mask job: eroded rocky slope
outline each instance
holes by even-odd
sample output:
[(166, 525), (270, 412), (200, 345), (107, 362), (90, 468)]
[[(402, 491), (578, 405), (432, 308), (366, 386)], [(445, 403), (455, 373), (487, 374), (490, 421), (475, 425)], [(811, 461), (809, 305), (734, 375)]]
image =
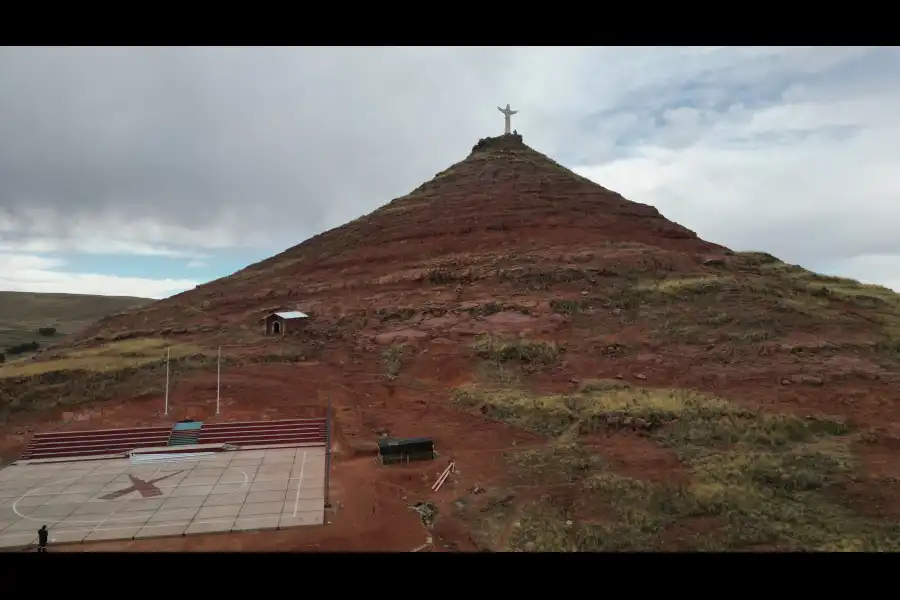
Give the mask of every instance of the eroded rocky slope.
[[(468, 157), (410, 193), (344, 226), (314, 237), (290, 249), (232, 275), (123, 316), (106, 319), (86, 333), (86, 337), (140, 331), (217, 329), (221, 326), (256, 328), (255, 318), (272, 309), (295, 305), (330, 321), (364, 310), (390, 309), (402, 305), (421, 308), (449, 306), (489, 298), (508, 298), (562, 284), (575, 291), (605, 287), (619, 278), (641, 274), (656, 276), (670, 272), (703, 271), (703, 259), (724, 249), (699, 239), (692, 231), (664, 219), (655, 208), (630, 201), (575, 174), (523, 144), (519, 135), (482, 140)], [(440, 293), (449, 287), (453, 294)]]

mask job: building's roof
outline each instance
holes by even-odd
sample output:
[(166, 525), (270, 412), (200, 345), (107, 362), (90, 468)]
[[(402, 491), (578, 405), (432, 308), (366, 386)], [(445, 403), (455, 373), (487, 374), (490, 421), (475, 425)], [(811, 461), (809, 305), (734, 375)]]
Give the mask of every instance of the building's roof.
[(278, 312), (272, 313), (275, 315), (283, 319), (289, 320), (294, 319), (308, 318), (307, 314), (297, 311), (289, 311), (285, 312)]

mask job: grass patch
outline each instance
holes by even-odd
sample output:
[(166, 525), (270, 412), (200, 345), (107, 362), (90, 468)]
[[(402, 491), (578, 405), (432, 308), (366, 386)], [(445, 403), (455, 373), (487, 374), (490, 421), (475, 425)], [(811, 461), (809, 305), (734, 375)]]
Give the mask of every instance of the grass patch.
[(29, 377), (51, 372), (70, 371), (108, 372), (137, 367), (153, 362), (165, 361), (167, 347), (172, 360), (194, 355), (212, 354), (211, 350), (195, 345), (182, 343), (176, 344), (161, 338), (126, 339), (92, 348), (70, 350), (56, 356), (49, 356), (40, 360), (17, 361), (0, 366), (0, 378), (19, 377)]
[(652, 324), (656, 336), (688, 344), (718, 343), (751, 344), (777, 339), (788, 332), (801, 330), (815, 332), (823, 328), (852, 327), (855, 332), (867, 332), (877, 345), (876, 351), (886, 356), (900, 359), (895, 349), (900, 346), (900, 295), (886, 288), (842, 278), (819, 275), (794, 265), (788, 265), (768, 255), (750, 253), (737, 255), (728, 261), (727, 270), (721, 273), (661, 278), (644, 278), (629, 282), (621, 282), (607, 287), (605, 303), (608, 307), (625, 311), (632, 319)]
[[(51, 370), (42, 372), (30, 377), (0, 377), (0, 423), (8, 413), (46, 409), (58, 406), (75, 406), (83, 403), (101, 401), (116, 397), (136, 397), (154, 393), (163, 394), (166, 368), (164, 357), (146, 361), (135, 360), (126, 362), (130, 366), (122, 366), (123, 362), (116, 363), (122, 368), (106, 368), (98, 370)], [(215, 368), (216, 360), (213, 353), (185, 355), (178, 352), (173, 354), (169, 367), (172, 385), (176, 386), (180, 378), (187, 373), (200, 369)]]
[(423, 280), (431, 285), (437, 286), (458, 283), (470, 283), (473, 279), (472, 273), (468, 271), (459, 271), (443, 268), (436, 268), (430, 270), (424, 275)]
[[(533, 483), (551, 486), (568, 480), (579, 502), (563, 502), (548, 493), (524, 506), (508, 539), (509, 548), (542, 551), (665, 550), (731, 550), (750, 549), (900, 551), (900, 524), (866, 518), (834, 499), (856, 462), (849, 448), (850, 427), (842, 421), (821, 417), (801, 417), (751, 411), (715, 397), (683, 390), (651, 390), (628, 388), (603, 380), (583, 383), (581, 393), (537, 396), (521, 390), (494, 390), (465, 387), (454, 391), (455, 402), (528, 429), (557, 436), (576, 426), (584, 432), (604, 430), (611, 436), (622, 422), (642, 423), (641, 435), (672, 450), (692, 474), (685, 484), (659, 484), (625, 477), (584, 458), (584, 447), (578, 453), (570, 446), (564, 459), (556, 446), (507, 454), (511, 472), (544, 472)], [(580, 518), (586, 508), (606, 516), (602, 519)]]
[(495, 302), (490, 302), (466, 309), (467, 312), (473, 315), (478, 315), (487, 316), (501, 312), (505, 309), (502, 304)]
[(587, 308), (588, 304), (586, 301), (578, 300), (569, 300), (555, 299), (550, 301), (550, 306), (553, 311), (557, 313), (571, 316), (572, 315), (580, 313), (583, 309)]
[(701, 344), (713, 341), (713, 337), (709, 328), (695, 323), (684, 322), (678, 321), (664, 321), (660, 327), (653, 330), (655, 336), (685, 344)]
[(555, 342), (535, 341), (519, 338), (507, 340), (486, 335), (478, 338), (474, 345), (476, 352), (479, 357), (500, 363), (511, 361), (518, 361), (524, 363), (539, 365), (551, 365), (558, 361), (562, 350)]
[(416, 313), (416, 309), (409, 307), (403, 307), (399, 308), (384, 308), (376, 310), (376, 314), (383, 323), (391, 320), (405, 321), (411, 319)]
[(712, 311), (702, 316), (697, 322), (700, 325), (711, 327), (717, 327), (729, 324), (734, 321), (734, 317), (727, 313), (720, 311)]
[(778, 332), (772, 330), (760, 329), (749, 329), (751, 330), (730, 332), (726, 335), (729, 342), (736, 343), (757, 343), (772, 340), (778, 338)]
[(511, 364), (500, 362), (480, 361), (475, 370), (477, 380), (483, 382), (487, 385), (497, 386), (507, 388), (520, 386), (523, 372), (522, 366), (517, 364)]
[(320, 352), (320, 348), (314, 344), (304, 344), (293, 347), (290, 346), (275, 348), (271, 351), (264, 354), (258, 354), (247, 356), (223, 357), (223, 365), (237, 365), (255, 363), (293, 363), (305, 361), (318, 356)]
[(740, 308), (730, 315), (717, 311), (713, 314), (705, 310), (679, 306), (656, 311), (646, 306), (640, 314), (645, 321), (658, 323), (653, 330), (656, 337), (686, 344), (703, 344), (725, 342), (735, 345), (758, 343), (776, 339), (784, 332), (790, 329), (788, 325), (789, 318), (780, 319), (741, 313)]
[(578, 391), (582, 393), (601, 392), (605, 392), (630, 389), (631, 385), (627, 381), (612, 379), (588, 379), (580, 381)]
[(499, 272), (501, 279), (514, 283), (518, 288), (535, 291), (548, 291), (555, 285), (584, 281), (590, 284), (596, 283), (597, 274), (594, 270), (572, 267), (552, 267), (529, 266), (503, 270)]
[(474, 386), (456, 388), (452, 394), (452, 400), (460, 406), (477, 409), (480, 413), (491, 418), (504, 421), (520, 427), (546, 435), (559, 435), (576, 423), (577, 416), (567, 408), (561, 396), (535, 396), (522, 389), (499, 389), (490, 391), (482, 390)]
[(708, 276), (706, 277), (694, 277), (670, 278), (642, 283), (636, 286), (636, 291), (641, 292), (653, 293), (663, 296), (677, 296), (684, 297), (714, 294), (727, 289), (736, 283), (732, 277)]
[(403, 345), (390, 345), (382, 354), (382, 359), (385, 369), (385, 375), (387, 379), (392, 380), (396, 379), (399, 375), (402, 366), (404, 349)]
[(543, 485), (556, 486), (580, 482), (606, 465), (600, 456), (577, 443), (555, 443), (543, 448), (531, 448), (507, 453), (507, 460), (514, 461), (515, 466), (510, 472), (515, 476), (520, 476), (520, 483), (532, 484), (538, 481)]
[(886, 343), (900, 341), (900, 295), (888, 288), (844, 278), (822, 275), (804, 269), (796, 265), (789, 265), (768, 255), (761, 259), (759, 253), (739, 253), (736, 257), (745, 270), (758, 274), (766, 281), (788, 291), (787, 307), (799, 311), (810, 311), (820, 316), (824, 308), (837, 306), (843, 310), (848, 305), (865, 316), (864, 320), (875, 323), (880, 328)]

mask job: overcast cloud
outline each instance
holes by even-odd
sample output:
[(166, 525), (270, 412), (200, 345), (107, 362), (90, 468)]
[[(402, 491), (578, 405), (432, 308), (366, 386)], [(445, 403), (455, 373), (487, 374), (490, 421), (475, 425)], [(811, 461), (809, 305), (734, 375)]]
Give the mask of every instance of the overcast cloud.
[(231, 271), (368, 212), (411, 189), (466, 155), (477, 139), (502, 132), (503, 119), (495, 107), (508, 103), (520, 111), (513, 123), (529, 145), (632, 200), (648, 203), (705, 238), (738, 249), (759, 249), (815, 269), (900, 288), (900, 202), (900, 49), (862, 48), (5, 48), (0, 48), (0, 289), (164, 296)]

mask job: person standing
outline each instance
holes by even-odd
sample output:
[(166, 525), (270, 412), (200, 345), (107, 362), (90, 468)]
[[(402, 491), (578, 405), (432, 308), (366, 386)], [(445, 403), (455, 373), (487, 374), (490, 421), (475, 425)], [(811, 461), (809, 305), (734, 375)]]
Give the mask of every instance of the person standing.
[(48, 530), (45, 524), (38, 531), (38, 552), (47, 552), (46, 547), (48, 539)]

